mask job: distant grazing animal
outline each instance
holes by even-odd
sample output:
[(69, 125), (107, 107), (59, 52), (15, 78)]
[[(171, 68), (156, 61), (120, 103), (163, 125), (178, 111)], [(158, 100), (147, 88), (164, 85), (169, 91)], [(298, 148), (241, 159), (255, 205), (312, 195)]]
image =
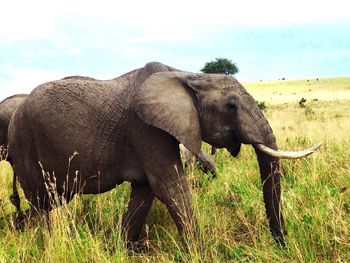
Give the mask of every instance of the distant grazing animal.
[[(280, 210), (280, 171), (278, 158), (300, 158), (314, 152), (319, 146), (300, 152), (286, 152), (278, 150), (272, 129), (253, 98), (236, 79), (230, 76), (211, 74), (198, 74), (176, 71), (171, 67), (158, 63), (151, 63), (143, 67), (111, 80), (67, 79), (45, 83), (37, 87), (20, 106), (11, 120), (9, 128), (9, 153), (13, 160), (15, 173), (31, 206), (29, 215), (50, 210), (63, 202), (69, 202), (75, 194), (95, 194), (109, 191), (125, 181), (130, 182), (132, 188), (128, 208), (123, 220), (126, 238), (129, 244), (137, 241), (148, 212), (155, 197), (165, 204), (177, 227), (180, 234), (187, 234), (194, 220), (192, 203), (189, 188), (180, 158), (179, 142), (194, 154), (200, 154), (202, 140), (218, 148), (226, 148), (234, 157), (238, 154), (241, 143), (252, 145), (255, 150), (260, 168), (265, 206), (271, 232), (277, 241), (283, 244), (284, 240), (283, 216)], [(78, 152), (71, 161), (67, 172), (68, 158)]]

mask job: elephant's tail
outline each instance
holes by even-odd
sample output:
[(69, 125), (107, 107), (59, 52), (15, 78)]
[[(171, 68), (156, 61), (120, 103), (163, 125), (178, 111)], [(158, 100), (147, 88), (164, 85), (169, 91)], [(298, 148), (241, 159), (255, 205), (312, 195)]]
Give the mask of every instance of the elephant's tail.
[[(13, 192), (11, 196), (10, 197), (11, 202), (16, 208), (16, 210), (17, 214), (21, 214), (20, 202), (20, 198), (17, 187), (17, 177), (15, 172), (13, 172), (13, 179), (12, 186)], [(12, 158), (8, 156), (7, 157), (7, 161), (11, 164), (12, 168), (14, 168), (14, 164)]]

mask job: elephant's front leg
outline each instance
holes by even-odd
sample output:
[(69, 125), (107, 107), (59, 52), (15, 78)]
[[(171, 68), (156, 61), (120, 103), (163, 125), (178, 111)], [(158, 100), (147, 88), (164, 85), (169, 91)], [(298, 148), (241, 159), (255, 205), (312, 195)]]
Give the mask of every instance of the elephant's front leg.
[(175, 223), (180, 234), (192, 230), (193, 220), (193, 208), (189, 188), (184, 173), (180, 156), (178, 141), (168, 134), (156, 128), (154, 128), (149, 126), (144, 128), (144, 140), (140, 140), (140, 135), (134, 145), (138, 156), (141, 161), (149, 183), (154, 194), (161, 202), (165, 204), (169, 212)]
[(183, 172), (182, 166), (179, 159), (179, 162), (163, 167), (158, 166), (154, 164), (150, 167), (146, 168), (146, 172), (149, 178), (152, 189), (155, 195), (161, 202), (165, 204), (170, 214), (176, 225), (180, 235), (192, 233), (193, 219), (193, 208), (189, 188)]
[(132, 190), (129, 203), (127, 212), (123, 218), (123, 229), (127, 241), (127, 245), (132, 247), (134, 243), (138, 241), (142, 227), (144, 223), (149, 210), (152, 204), (154, 197), (153, 193), (148, 183), (142, 184), (132, 184)]
[(165, 204), (170, 214), (176, 225), (180, 235), (186, 235), (192, 232), (193, 220), (193, 209), (191, 197), (188, 184), (185, 178), (180, 158), (177, 161), (164, 167), (154, 164), (150, 167), (146, 168), (152, 189), (156, 197)]

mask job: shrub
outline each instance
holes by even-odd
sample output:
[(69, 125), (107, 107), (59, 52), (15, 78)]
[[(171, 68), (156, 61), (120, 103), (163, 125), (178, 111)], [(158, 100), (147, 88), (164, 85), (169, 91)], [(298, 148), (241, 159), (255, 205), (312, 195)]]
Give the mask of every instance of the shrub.
[(304, 98), (302, 98), (299, 102), (299, 106), (303, 108), (306, 106), (305, 103), (307, 100)]
[(264, 111), (268, 108), (267, 107), (265, 103), (265, 101), (256, 101), (258, 105), (259, 108), (263, 111)]

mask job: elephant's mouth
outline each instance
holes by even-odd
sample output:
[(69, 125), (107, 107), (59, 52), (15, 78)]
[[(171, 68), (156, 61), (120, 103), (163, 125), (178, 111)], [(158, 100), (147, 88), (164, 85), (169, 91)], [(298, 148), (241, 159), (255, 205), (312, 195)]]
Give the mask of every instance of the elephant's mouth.
[(234, 135), (232, 135), (228, 146), (226, 148), (230, 153), (233, 157), (235, 157), (239, 154), (241, 147), (241, 141), (240, 143)]
[(204, 138), (204, 142), (205, 141), (216, 148), (227, 148), (227, 145), (229, 145), (231, 140), (231, 131), (227, 129), (221, 129), (223, 130), (218, 130), (208, 135)]
[(205, 141), (212, 145), (213, 147), (218, 148), (226, 148), (230, 153), (233, 157), (235, 157), (239, 154), (241, 147), (241, 141), (237, 139), (234, 132), (231, 130), (226, 129), (228, 130), (223, 130), (217, 131), (209, 136), (209, 138)]

